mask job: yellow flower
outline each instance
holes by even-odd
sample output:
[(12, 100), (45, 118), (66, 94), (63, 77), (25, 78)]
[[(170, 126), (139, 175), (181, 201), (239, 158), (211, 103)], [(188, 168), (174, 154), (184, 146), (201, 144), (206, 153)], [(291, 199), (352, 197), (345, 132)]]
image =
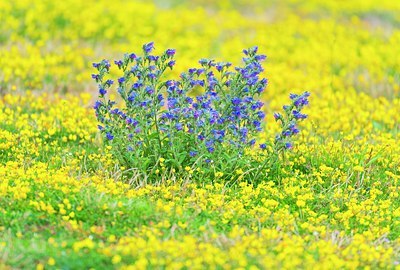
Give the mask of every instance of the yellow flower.
[(48, 265), (53, 266), (57, 263), (56, 262), (54, 258), (50, 257), (47, 262)]
[(122, 259), (120, 255), (114, 255), (112, 258), (112, 262), (113, 264), (117, 264), (121, 262)]
[(354, 171), (359, 172), (363, 172), (364, 170), (365, 169), (361, 166), (357, 165), (358, 166), (354, 166), (353, 169)]

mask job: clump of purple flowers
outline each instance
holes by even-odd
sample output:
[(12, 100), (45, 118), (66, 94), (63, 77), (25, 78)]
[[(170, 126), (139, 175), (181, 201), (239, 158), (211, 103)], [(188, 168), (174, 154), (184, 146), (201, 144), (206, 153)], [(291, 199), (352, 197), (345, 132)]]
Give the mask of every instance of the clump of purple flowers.
[[(187, 167), (209, 168), (211, 163), (215, 167), (224, 168), (228, 171), (234, 171), (244, 159), (245, 150), (258, 145), (263, 150), (267, 149), (267, 142), (257, 143), (258, 133), (262, 131), (264, 118), (263, 103), (258, 99), (268, 84), (267, 79), (260, 77), (263, 70), (261, 63), (267, 56), (257, 54), (258, 48), (253, 47), (244, 51), (243, 65), (233, 68), (231, 63), (203, 59), (199, 61), (200, 66), (182, 73), (179, 80), (165, 80), (162, 75), (175, 65), (175, 49), (169, 49), (160, 55), (153, 55), (154, 43), (143, 44), (143, 55), (126, 54), (123, 59), (114, 62), (121, 73), (116, 85), (117, 92), (125, 103), (124, 107), (116, 108), (116, 102), (107, 99), (107, 93), (115, 82), (105, 78), (110, 72), (110, 63), (106, 60), (93, 64), (99, 73), (91, 75), (98, 84), (99, 98), (94, 107), (99, 124), (99, 129), (108, 143), (112, 145), (117, 159), (130, 168), (136, 168), (145, 175), (154, 174), (161, 158), (165, 159), (169, 166), (179, 169)], [(275, 118), (282, 121), (283, 127), (282, 133), (277, 136), (274, 149), (279, 151), (291, 147), (289, 138), (299, 132), (296, 125), (297, 121), (304, 119), (306, 115), (301, 113), (301, 109), (308, 104), (308, 92), (300, 96), (291, 95), (292, 105), (284, 107), (286, 118), (276, 113)], [(192, 96), (192, 92), (202, 92), (202, 95)], [(230, 168), (226, 168), (227, 164), (235, 164)]]
[(292, 140), (293, 136), (299, 133), (297, 123), (307, 118), (307, 115), (302, 113), (301, 112), (304, 107), (309, 104), (308, 97), (309, 99), (310, 93), (305, 91), (302, 95), (290, 94), (291, 104), (283, 106), (284, 116), (279, 113), (274, 113), (275, 120), (281, 122), (282, 129), (281, 133), (276, 136), (275, 141), (275, 147), (278, 151), (286, 149), (290, 149), (293, 147)]

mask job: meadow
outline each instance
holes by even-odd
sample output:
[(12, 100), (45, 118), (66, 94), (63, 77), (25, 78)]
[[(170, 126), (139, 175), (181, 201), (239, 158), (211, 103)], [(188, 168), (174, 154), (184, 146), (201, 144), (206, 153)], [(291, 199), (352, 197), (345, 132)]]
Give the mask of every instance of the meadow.
[[(256, 0), (236, 0), (100, 1), (0, 0), (0, 269), (400, 269), (400, 2), (391, 0), (338, 1)], [(105, 59), (121, 59), (125, 53), (141, 53), (142, 45), (154, 41), (157, 54), (174, 47), (176, 64), (166, 78), (175, 78), (198, 63), (199, 59), (208, 58), (240, 65), (243, 49), (258, 46), (259, 53), (267, 55), (262, 76), (268, 79), (268, 84), (261, 96), (266, 116), (257, 139), (271, 143), (281, 128), (273, 113), (282, 110), (282, 105), (290, 103), (289, 94), (310, 91), (309, 105), (304, 108), (307, 118), (299, 123), (299, 130), (292, 147), (277, 157), (278, 168), (263, 167), (256, 181), (247, 177), (246, 170), (215, 170), (206, 174), (195, 164), (176, 173), (162, 156), (157, 161), (157, 176), (148, 181), (134, 180), (126, 175), (128, 168), (117, 159), (112, 147), (99, 131), (94, 106), (99, 94), (91, 75), (97, 71), (91, 65)], [(258, 159), (269, 159), (255, 149), (243, 154)], [(118, 92), (110, 90), (109, 97), (118, 100)]]

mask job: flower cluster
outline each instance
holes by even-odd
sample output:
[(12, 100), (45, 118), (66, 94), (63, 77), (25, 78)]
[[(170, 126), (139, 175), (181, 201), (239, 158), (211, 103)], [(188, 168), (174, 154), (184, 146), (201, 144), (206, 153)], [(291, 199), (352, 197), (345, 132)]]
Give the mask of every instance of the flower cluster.
[(274, 113), (275, 120), (281, 122), (282, 129), (281, 133), (276, 136), (275, 141), (276, 148), (279, 150), (282, 149), (291, 149), (293, 145), (292, 142), (292, 137), (300, 132), (296, 123), (307, 118), (306, 114), (301, 113), (302, 108), (309, 104), (308, 97), (309, 99), (310, 93), (305, 91), (302, 95), (290, 94), (291, 104), (289, 105), (284, 105), (283, 108), (285, 114), (283, 115), (279, 113)]
[[(244, 50), (243, 65), (233, 68), (231, 63), (204, 59), (199, 60), (200, 67), (190, 69), (186, 72), (182, 73), (179, 80), (163, 80), (163, 74), (168, 69), (173, 69), (175, 50), (169, 49), (159, 56), (152, 54), (154, 43), (143, 44), (143, 56), (133, 54), (126, 54), (123, 59), (114, 62), (123, 75), (118, 79), (117, 92), (125, 103), (123, 110), (115, 107), (115, 102), (108, 99), (106, 95), (114, 81), (105, 78), (110, 69), (110, 63), (105, 60), (92, 65), (100, 72), (91, 76), (98, 84), (100, 98), (94, 105), (97, 119), (100, 123), (99, 128), (109, 143), (113, 145), (119, 159), (130, 168), (137, 168), (147, 174), (153, 171), (160, 158), (164, 158), (174, 167), (179, 169), (196, 163), (207, 164), (212, 163), (219, 168), (229, 160), (237, 160), (243, 157), (245, 150), (256, 145), (257, 133), (261, 132), (265, 114), (259, 97), (266, 87), (268, 82), (266, 78), (260, 78), (263, 68), (261, 63), (267, 56), (257, 54), (258, 48), (254, 47)], [(300, 111), (307, 102), (308, 93), (301, 96), (291, 96), (294, 102), (293, 106), (284, 110), (288, 113), (292, 110), (292, 116), (287, 120), (292, 123), (296, 120), (304, 118)], [(267, 143), (259, 143), (260, 149), (266, 149)], [(285, 125), (282, 135), (287, 133), (287, 123), (282, 119)], [(190, 94), (196, 91), (203, 93), (194, 97)], [(291, 135), (295, 134), (293, 126)]]

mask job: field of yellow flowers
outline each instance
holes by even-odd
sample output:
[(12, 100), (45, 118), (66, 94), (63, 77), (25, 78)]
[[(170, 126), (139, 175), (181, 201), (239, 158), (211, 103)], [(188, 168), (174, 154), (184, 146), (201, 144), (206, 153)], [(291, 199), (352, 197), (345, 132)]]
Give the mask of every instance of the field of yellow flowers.
[[(100, 1), (0, 0), (0, 269), (288, 269), (400, 269), (400, 2), (391, 0), (338, 1), (258, 0), (232, 0)], [(93, 62), (106, 58), (119, 58), (124, 52), (139, 51), (142, 44), (155, 40), (156, 50), (177, 49), (177, 67), (172, 74), (177, 76), (202, 57), (237, 63), (242, 49), (255, 45), (268, 56), (264, 75), (270, 81), (263, 97), (266, 107), (266, 132), (260, 136), (272, 139), (279, 128), (273, 119), (273, 112), (288, 102), (288, 93), (308, 90), (312, 94), (307, 112), (309, 119), (301, 123), (301, 132), (293, 148), (282, 157), (279, 175), (265, 175), (265, 181), (256, 185), (242, 180), (239, 170), (235, 185), (229, 185), (217, 179), (225, 172), (215, 172), (215, 178), (197, 182), (165, 177), (152, 184), (140, 185), (124, 180), (121, 168), (99, 136), (93, 106), (97, 94), (91, 78)]]

